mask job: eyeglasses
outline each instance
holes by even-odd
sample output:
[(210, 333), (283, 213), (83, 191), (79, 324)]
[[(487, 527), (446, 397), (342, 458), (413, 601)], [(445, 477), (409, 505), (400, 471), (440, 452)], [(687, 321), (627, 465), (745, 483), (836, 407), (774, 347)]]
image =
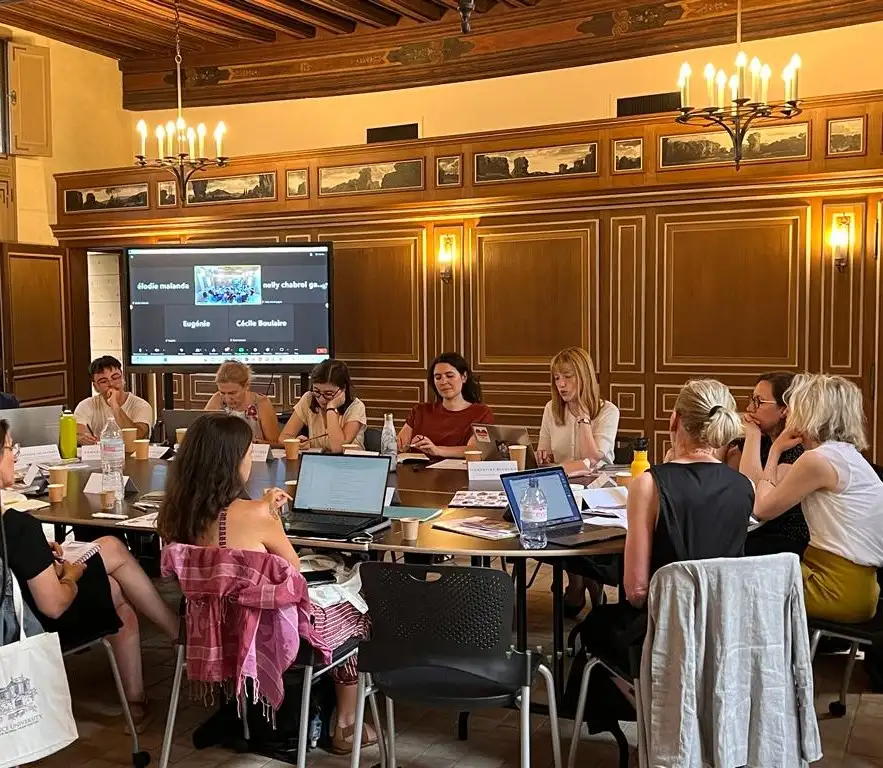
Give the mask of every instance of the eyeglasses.
[(3, 448), (5, 450), (12, 450), (14, 460), (18, 460), (20, 456), (20, 445), (17, 443), (9, 445), (4, 445)]
[(315, 398), (321, 398), (327, 400), (331, 400), (342, 390), (338, 389), (331, 391), (321, 391), (314, 388), (310, 390), (312, 394)]
[(753, 406), (757, 408), (764, 404), (779, 404), (774, 400), (768, 400), (762, 399), (756, 395), (753, 395), (748, 398), (748, 405)]
[(101, 385), (112, 383), (116, 383), (120, 382), (123, 378), (122, 372), (117, 372), (109, 377), (105, 377), (99, 378), (95, 383)]

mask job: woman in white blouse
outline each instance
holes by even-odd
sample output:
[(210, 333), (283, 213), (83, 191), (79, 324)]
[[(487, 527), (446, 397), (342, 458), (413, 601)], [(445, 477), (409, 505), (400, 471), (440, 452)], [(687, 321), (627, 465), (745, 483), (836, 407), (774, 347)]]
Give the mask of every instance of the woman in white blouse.
[[(544, 408), (537, 453), (538, 463), (560, 463), (568, 474), (585, 472), (601, 464), (613, 462), (614, 446), (619, 420), (619, 409), (610, 402), (602, 400), (592, 358), (586, 350), (575, 346), (560, 351), (552, 360), (550, 365), (552, 398)], [(564, 602), (564, 615), (573, 618), (586, 606), (585, 592), (588, 588), (593, 605), (599, 601), (602, 591), (600, 583), (594, 579), (568, 571), (568, 582)], [(590, 572), (600, 578), (603, 572), (596, 569)]]
[(593, 362), (588, 352), (579, 347), (570, 347), (559, 352), (551, 361), (551, 381), (552, 399), (545, 405), (537, 450), (538, 463), (560, 463), (569, 474), (593, 468), (600, 464), (613, 462), (614, 446), (619, 420), (619, 410), (611, 402), (602, 400)]

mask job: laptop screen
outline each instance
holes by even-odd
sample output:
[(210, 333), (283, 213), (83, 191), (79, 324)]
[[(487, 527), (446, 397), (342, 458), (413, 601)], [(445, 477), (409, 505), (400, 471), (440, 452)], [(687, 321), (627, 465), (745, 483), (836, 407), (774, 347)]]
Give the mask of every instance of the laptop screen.
[(295, 507), (302, 509), (320, 510), (380, 516), (383, 512), (387, 478), (390, 467), (390, 457), (347, 456), (304, 453), (300, 459), (300, 470), (295, 496)]
[(548, 508), (548, 525), (554, 525), (581, 521), (581, 516), (564, 470), (560, 467), (548, 467), (516, 473), (504, 474), (501, 479), (516, 524), (521, 530), (521, 499), (528, 488), (531, 479), (536, 477), (540, 489), (546, 497)]

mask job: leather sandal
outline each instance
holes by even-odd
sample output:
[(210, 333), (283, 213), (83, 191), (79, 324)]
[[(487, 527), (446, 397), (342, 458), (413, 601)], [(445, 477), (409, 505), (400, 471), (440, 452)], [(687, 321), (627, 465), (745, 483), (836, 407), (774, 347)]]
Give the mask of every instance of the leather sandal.
[[(352, 753), (355, 727), (353, 723), (352, 725), (342, 727), (335, 725), (331, 743), (331, 753), (337, 755), (348, 755)], [(362, 748), (374, 746), (378, 741), (377, 736), (370, 736), (367, 727), (363, 727), (362, 736)]]
[[(128, 702), (130, 712), (136, 733), (140, 735), (153, 723), (153, 717), (146, 697), (144, 700)], [(127, 723), (124, 729), (127, 734), (132, 735)]]

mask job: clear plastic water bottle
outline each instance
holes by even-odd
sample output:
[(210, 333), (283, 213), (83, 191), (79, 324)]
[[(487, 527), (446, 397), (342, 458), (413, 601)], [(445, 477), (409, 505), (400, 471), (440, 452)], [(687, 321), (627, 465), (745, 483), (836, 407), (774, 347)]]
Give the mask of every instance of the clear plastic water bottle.
[(114, 490), (116, 494), (117, 506), (121, 506), (124, 494), (123, 483), (123, 471), (125, 460), (125, 447), (121, 430), (113, 417), (110, 417), (100, 435), (100, 450), (102, 470), (102, 491)]
[(547, 535), (546, 528), (548, 517), (548, 504), (545, 495), (539, 486), (538, 478), (530, 478), (528, 487), (523, 494), (521, 501), (521, 529), (520, 538), (522, 546), (527, 549), (538, 549), (545, 548), (547, 544)]
[(397, 440), (394, 421), (391, 413), (384, 414), (384, 423), (381, 435), (381, 455), (391, 457), (391, 466), (394, 471), (397, 459)]

